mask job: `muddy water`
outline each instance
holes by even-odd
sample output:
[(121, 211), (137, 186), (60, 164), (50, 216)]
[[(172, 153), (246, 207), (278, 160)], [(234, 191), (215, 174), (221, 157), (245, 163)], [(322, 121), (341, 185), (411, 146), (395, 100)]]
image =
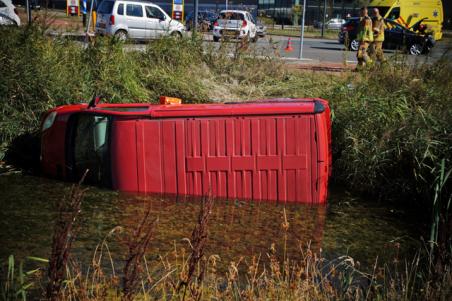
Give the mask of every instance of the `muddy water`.
[[(229, 261), (256, 255), (266, 256), (273, 243), (278, 255), (296, 259), (301, 256), (300, 247), (305, 248), (308, 244), (317, 251), (321, 251), (323, 256), (331, 259), (341, 255), (348, 254), (366, 265), (371, 265), (377, 255), (381, 258), (389, 260), (395, 253), (408, 254), (418, 247), (414, 242), (416, 231), (415, 226), (404, 221), (402, 212), (351, 196), (335, 189), (330, 194), (328, 206), (314, 206), (272, 203), (268, 202), (216, 201), (212, 213), (209, 230), (209, 241), (206, 254), (219, 254), (222, 264), (227, 265)], [(148, 256), (151, 260), (174, 250), (190, 249), (188, 243), (184, 238), (190, 238), (200, 207), (200, 201), (195, 199), (150, 197), (126, 195), (111, 191), (90, 187), (82, 206), (80, 231), (74, 246), (73, 255), (77, 260), (88, 263), (92, 258), (95, 247), (116, 227), (133, 230), (150, 210), (150, 218), (158, 219)], [(18, 259), (28, 256), (49, 257), (53, 225), (56, 214), (56, 202), (69, 191), (70, 184), (38, 177), (26, 176), (18, 173), (0, 174), (0, 258), (3, 262), (9, 254), (14, 254)], [(114, 260), (121, 261), (124, 256), (124, 248), (119, 235), (114, 234), (106, 238)], [(283, 228), (282, 224), (286, 218), (290, 225), (286, 233)]]

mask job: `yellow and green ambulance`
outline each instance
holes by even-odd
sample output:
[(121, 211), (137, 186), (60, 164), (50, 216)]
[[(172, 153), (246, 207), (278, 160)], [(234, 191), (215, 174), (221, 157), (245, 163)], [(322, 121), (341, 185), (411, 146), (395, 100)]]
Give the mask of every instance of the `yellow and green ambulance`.
[(443, 6), (441, 0), (371, 0), (369, 6), (369, 12), (371, 12), (371, 8), (376, 7), (378, 8), (382, 16), (387, 19), (391, 19), (404, 26), (409, 28), (421, 19), (426, 18), (423, 22), (423, 24), (427, 25), (428, 30), (433, 32), (434, 39), (439, 41), (442, 37), (443, 16)]

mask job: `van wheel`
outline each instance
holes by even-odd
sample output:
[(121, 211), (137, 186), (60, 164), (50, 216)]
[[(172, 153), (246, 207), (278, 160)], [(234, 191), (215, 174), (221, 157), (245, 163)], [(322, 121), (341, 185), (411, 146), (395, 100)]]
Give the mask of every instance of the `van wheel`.
[(253, 43), (256, 43), (258, 41), (258, 37), (257, 32), (254, 37), (254, 38), (251, 39), (252, 44)]
[(350, 44), (349, 48), (353, 51), (358, 51), (359, 49), (359, 41), (355, 39), (351, 41)]
[(213, 36), (213, 41), (215, 42), (219, 42), (220, 38), (215, 36)]
[(415, 56), (422, 54), (423, 50), (423, 46), (419, 44), (414, 44), (410, 46), (409, 47), (409, 53), (412, 55), (417, 55)]
[(119, 40), (122, 41), (126, 41), (127, 39), (127, 32), (123, 30), (119, 30), (115, 33), (115, 37)]
[(171, 33), (171, 37), (176, 38), (174, 39), (178, 39), (182, 38), (182, 34), (180, 32), (176, 31), (175, 31)]

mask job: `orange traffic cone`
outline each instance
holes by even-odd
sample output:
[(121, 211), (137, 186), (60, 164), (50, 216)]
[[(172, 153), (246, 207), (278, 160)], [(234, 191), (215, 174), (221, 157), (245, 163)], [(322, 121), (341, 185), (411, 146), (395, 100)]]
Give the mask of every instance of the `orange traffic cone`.
[(285, 49), (286, 52), (292, 52), (293, 50), (291, 39), (289, 36), (288, 40), (287, 45)]

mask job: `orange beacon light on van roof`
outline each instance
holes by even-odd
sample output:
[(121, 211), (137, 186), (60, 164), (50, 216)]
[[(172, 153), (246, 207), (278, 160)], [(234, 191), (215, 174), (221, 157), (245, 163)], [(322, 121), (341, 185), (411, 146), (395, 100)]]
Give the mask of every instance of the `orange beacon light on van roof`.
[(162, 96), (160, 96), (160, 104), (165, 105), (169, 105), (180, 104), (182, 103), (182, 99), (174, 97)]

